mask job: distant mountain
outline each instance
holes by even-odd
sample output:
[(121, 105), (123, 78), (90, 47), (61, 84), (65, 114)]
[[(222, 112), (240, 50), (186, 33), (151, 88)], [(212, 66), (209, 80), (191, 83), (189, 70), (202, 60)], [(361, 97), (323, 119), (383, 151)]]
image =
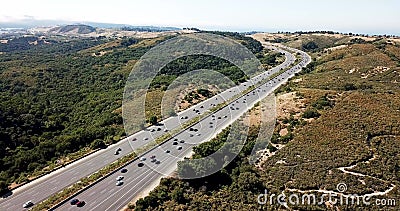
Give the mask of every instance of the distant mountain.
[(168, 31), (172, 31), (181, 30), (180, 28), (172, 27), (166, 27), (148, 26), (125, 26), (121, 28), (121, 30), (126, 31), (138, 31), (155, 32)]
[(49, 20), (44, 20), (26, 19), (22, 19), (24, 20), (20, 20), (11, 22), (0, 22), (0, 28), (20, 28), (27, 29), (35, 27), (42, 27), (55, 26), (59, 25), (72, 24), (72, 22), (63, 21)]
[(96, 31), (97, 30), (93, 27), (88, 25), (78, 24), (74, 24), (76, 25), (68, 25), (56, 27), (49, 30), (50, 33), (54, 33), (69, 34), (73, 33), (74, 34), (88, 34)]
[[(28, 17), (18, 20), (7, 22), (0, 22), (0, 28), (19, 28), (28, 29), (38, 27), (43, 27), (62, 26), (66, 28), (61, 30), (70, 31), (70, 26), (66, 27), (65, 25), (75, 25), (73, 26), (83, 25), (90, 26), (96, 28), (122, 29), (132, 31), (169, 31), (180, 30), (180, 28), (174, 27), (170, 27), (148, 26), (135, 26), (127, 24), (104, 23), (96, 22), (77, 22), (61, 20), (38, 20), (33, 17)], [(93, 29), (89, 29), (86, 27), (84, 27), (82, 35), (87, 30), (91, 31)]]

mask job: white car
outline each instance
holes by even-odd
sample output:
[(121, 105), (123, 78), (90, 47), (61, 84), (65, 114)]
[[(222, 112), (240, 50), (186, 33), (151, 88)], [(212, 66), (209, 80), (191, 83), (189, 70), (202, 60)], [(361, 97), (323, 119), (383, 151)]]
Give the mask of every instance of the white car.
[(118, 181), (120, 181), (124, 179), (124, 176), (119, 176), (115, 179)]
[(123, 181), (117, 181), (116, 184), (116, 186), (121, 186), (123, 183)]
[(145, 157), (141, 157), (140, 160), (141, 161), (145, 161), (147, 159)]
[(32, 201), (27, 201), (27, 202), (23, 204), (23, 208), (27, 208), (33, 206), (34, 205)]

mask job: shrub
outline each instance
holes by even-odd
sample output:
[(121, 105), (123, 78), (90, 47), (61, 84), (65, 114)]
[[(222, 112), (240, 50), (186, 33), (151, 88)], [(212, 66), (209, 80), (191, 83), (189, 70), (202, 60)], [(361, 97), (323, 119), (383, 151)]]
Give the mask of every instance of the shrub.
[(306, 110), (303, 114), (302, 117), (307, 119), (312, 118), (318, 118), (320, 116), (320, 112), (319, 114), (318, 111), (314, 109), (310, 109)]

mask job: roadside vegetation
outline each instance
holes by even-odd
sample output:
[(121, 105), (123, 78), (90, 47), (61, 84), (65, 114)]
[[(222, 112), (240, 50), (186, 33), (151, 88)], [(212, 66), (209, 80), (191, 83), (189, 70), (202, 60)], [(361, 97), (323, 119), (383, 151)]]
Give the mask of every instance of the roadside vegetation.
[[(334, 36), (330, 34), (312, 34), (304, 33), (296, 36), (290, 35), (276, 35), (275, 40), (308, 51), (313, 57), (313, 62), (277, 91), (279, 108), (277, 123), (268, 150), (275, 153), (263, 160), (259, 169), (248, 163), (248, 148), (252, 146), (255, 133), (249, 136), (243, 150), (237, 159), (216, 174), (195, 180), (182, 180), (170, 178), (162, 179), (160, 185), (147, 196), (128, 206), (131, 210), (200, 210), (204, 209), (229, 210), (286, 209), (282, 205), (276, 204), (259, 205), (256, 197), (267, 189), (269, 194), (279, 194), (283, 192), (287, 195), (304, 191), (310, 191), (318, 196), (317, 190), (337, 191), (336, 186), (340, 183), (346, 183), (348, 188), (345, 194), (356, 194), (360, 195), (377, 192), (383, 192), (392, 187), (396, 187), (386, 195), (377, 197), (400, 201), (399, 141), (400, 129), (400, 68), (400, 43), (384, 37)], [(292, 209), (299, 210), (378, 210), (383, 207), (359, 205), (340, 206), (324, 203), (320, 205), (289, 205)], [(219, 149), (226, 138), (226, 130), (211, 141), (195, 147), (193, 158), (206, 156)], [(363, 176), (342, 172), (339, 168), (354, 166), (347, 171), (363, 174)], [(398, 206), (386, 206), (385, 210), (397, 210)]]
[[(131, 38), (113, 39), (104, 37), (79, 39), (54, 36), (46, 37), (18, 37), (5, 44), (0, 45), (0, 84), (0, 193), (7, 192), (8, 187), (15, 187), (98, 149), (121, 140), (125, 135), (122, 123), (121, 110), (122, 97), (126, 79), (135, 63), (148, 49), (170, 37), (165, 37), (150, 39), (137, 39)], [(155, 124), (164, 118), (160, 113), (160, 102), (166, 87), (176, 77), (193, 69), (216, 69), (236, 82), (245, 80), (242, 73), (225, 61), (210, 57), (199, 56), (199, 58), (189, 57), (182, 58), (173, 62), (163, 69), (161, 74), (155, 78), (148, 94), (146, 106), (148, 124)], [(254, 52), (262, 55), (269, 56), (269, 52), (260, 53), (262, 49), (259, 42), (237, 33), (217, 33), (236, 39)], [(210, 93), (200, 90), (201, 93), (208, 96)]]

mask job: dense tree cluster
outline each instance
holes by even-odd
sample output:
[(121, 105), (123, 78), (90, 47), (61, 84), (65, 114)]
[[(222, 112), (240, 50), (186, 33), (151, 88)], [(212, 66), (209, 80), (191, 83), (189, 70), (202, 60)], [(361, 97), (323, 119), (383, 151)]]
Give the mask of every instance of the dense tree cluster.
[[(149, 49), (164, 39), (158, 39), (150, 44), (131, 46), (141, 40), (131, 38), (109, 39), (104, 37), (71, 39), (54, 36), (36, 45), (28, 43), (40, 40), (36, 37), (16, 38), (5, 44), (0, 44), (0, 51), (6, 52), (0, 55), (0, 187), (3, 191), (12, 182), (20, 183), (26, 181), (32, 172), (39, 172), (46, 166), (55, 164), (58, 159), (83, 149), (94, 149), (103, 148), (125, 135), (122, 124), (122, 119), (120, 110), (123, 91), (131, 66), (127, 66), (129, 61), (137, 60)], [(196, 57), (183, 58), (174, 61), (162, 70), (162, 74), (156, 77), (152, 85), (154, 89), (159, 89), (190, 69), (212, 69), (219, 68), (221, 72), (236, 81), (244, 80), (243, 73), (226, 61), (200, 55)], [(235, 33), (234, 37), (238, 38), (254, 48), (258, 45), (254, 40)], [(198, 90), (205, 96), (211, 94), (204, 90)], [(153, 117), (151, 123), (156, 124), (159, 119)], [(100, 50), (107, 53), (99, 55)]]
[(121, 72), (127, 61), (138, 58), (145, 52), (146, 48), (117, 48), (111, 53), (98, 58), (78, 51), (106, 42), (108, 40), (82, 39), (67, 41), (58, 40), (46, 45), (32, 45), (22, 48), (11, 42), (9, 48), (14, 50), (0, 56), (1, 69), (0, 86), (1, 95), (0, 110), (0, 181), (6, 184), (26, 181), (28, 174), (34, 171), (39, 171), (44, 167), (55, 162), (56, 159), (87, 147), (95, 149), (105, 147), (105, 142), (111, 143), (124, 135), (121, 114), (115, 111), (120, 107), (124, 84), (127, 74)]

